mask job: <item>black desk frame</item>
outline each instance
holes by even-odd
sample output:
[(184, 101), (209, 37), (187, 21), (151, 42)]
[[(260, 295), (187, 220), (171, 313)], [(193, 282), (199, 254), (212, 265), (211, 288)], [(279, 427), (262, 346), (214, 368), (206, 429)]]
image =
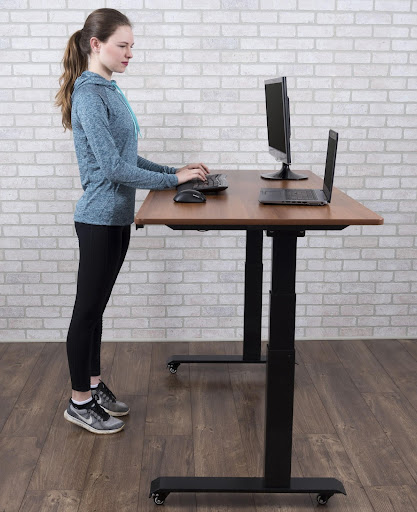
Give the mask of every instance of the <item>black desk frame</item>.
[(244, 349), (243, 356), (221, 356), (217, 358), (210, 356), (191, 357), (176, 356), (167, 363), (190, 362), (262, 363), (260, 353), (260, 339), (262, 292), (262, 241), (263, 229), (272, 237), (272, 268), (269, 319), (269, 342), (266, 358), (265, 442), (264, 477), (159, 477), (152, 481), (150, 495), (158, 505), (163, 504), (166, 498), (171, 492), (298, 493), (318, 493), (317, 502), (323, 505), (336, 493), (346, 494), (343, 484), (339, 480), (332, 478), (291, 478), (291, 471), (295, 353), (294, 343), (295, 327), (296, 301), (295, 287), (296, 281), (296, 258), (297, 238), (305, 235), (305, 229), (325, 230), (332, 229), (341, 230), (347, 226), (210, 226), (206, 228), (199, 226), (169, 226), (175, 229), (245, 229), (247, 233), (245, 287)]

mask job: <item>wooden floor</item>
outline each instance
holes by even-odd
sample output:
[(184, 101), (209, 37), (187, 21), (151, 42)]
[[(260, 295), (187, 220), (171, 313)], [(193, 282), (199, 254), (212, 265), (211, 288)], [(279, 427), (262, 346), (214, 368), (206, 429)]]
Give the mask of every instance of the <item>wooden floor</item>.
[[(64, 343), (0, 343), (0, 512), (144, 512), (148, 511), (215, 512), (317, 511), (315, 495), (229, 494), (170, 494), (163, 507), (156, 506), (148, 496), (151, 480), (159, 476), (261, 476), (263, 472), (264, 395), (265, 365), (180, 365), (177, 375), (170, 375), (164, 362), (170, 354), (241, 353), (241, 343), (103, 343), (103, 379), (120, 399), (128, 403), (132, 409), (124, 431), (116, 435), (97, 436), (65, 421), (63, 414), (69, 397), (70, 387)], [(417, 340), (370, 340), (364, 341), (306, 341), (297, 343), (297, 353), (292, 476), (329, 476), (341, 479), (348, 496), (334, 495), (323, 510), (362, 512), (417, 512)]]

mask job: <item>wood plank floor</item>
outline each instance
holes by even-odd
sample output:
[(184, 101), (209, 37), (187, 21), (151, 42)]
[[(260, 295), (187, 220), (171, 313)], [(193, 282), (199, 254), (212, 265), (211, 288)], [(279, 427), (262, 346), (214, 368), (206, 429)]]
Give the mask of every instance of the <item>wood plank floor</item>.
[[(161, 510), (148, 497), (151, 480), (159, 476), (262, 476), (263, 469), (265, 365), (185, 365), (181, 365), (176, 375), (170, 374), (164, 364), (171, 354), (240, 354), (241, 343), (104, 343), (102, 348), (103, 378), (116, 395), (132, 407), (123, 432), (109, 436), (97, 436), (65, 421), (63, 414), (71, 391), (64, 343), (0, 343), (0, 512), (144, 512)], [(336, 476), (345, 486), (348, 496), (334, 495), (324, 510), (355, 512), (417, 512), (417, 340), (297, 341), (292, 476)], [(317, 509), (315, 495), (231, 494), (173, 494), (166, 499), (164, 511), (189, 512), (264, 512), (281, 511), (312, 512)]]

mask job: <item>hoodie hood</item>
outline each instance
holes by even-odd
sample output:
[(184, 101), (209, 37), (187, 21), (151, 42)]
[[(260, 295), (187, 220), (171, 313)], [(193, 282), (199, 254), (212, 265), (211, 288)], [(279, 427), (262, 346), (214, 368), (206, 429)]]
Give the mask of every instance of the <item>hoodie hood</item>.
[(116, 81), (114, 80), (109, 81), (100, 75), (96, 73), (86, 70), (77, 78), (74, 84), (74, 89), (72, 95), (81, 87), (86, 84), (91, 84), (102, 85), (109, 88), (113, 90), (116, 89)]

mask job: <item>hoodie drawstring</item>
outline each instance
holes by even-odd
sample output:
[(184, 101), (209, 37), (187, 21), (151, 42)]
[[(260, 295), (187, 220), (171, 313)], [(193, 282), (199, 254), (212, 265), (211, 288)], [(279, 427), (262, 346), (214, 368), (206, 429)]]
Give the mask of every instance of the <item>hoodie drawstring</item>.
[(123, 100), (127, 107), (131, 115), (135, 128), (135, 136), (137, 141), (138, 139), (138, 131), (140, 136), (142, 138), (143, 138), (140, 131), (140, 127), (136, 117), (127, 99), (121, 90), (115, 82), (113, 82), (116, 88), (121, 95)]

